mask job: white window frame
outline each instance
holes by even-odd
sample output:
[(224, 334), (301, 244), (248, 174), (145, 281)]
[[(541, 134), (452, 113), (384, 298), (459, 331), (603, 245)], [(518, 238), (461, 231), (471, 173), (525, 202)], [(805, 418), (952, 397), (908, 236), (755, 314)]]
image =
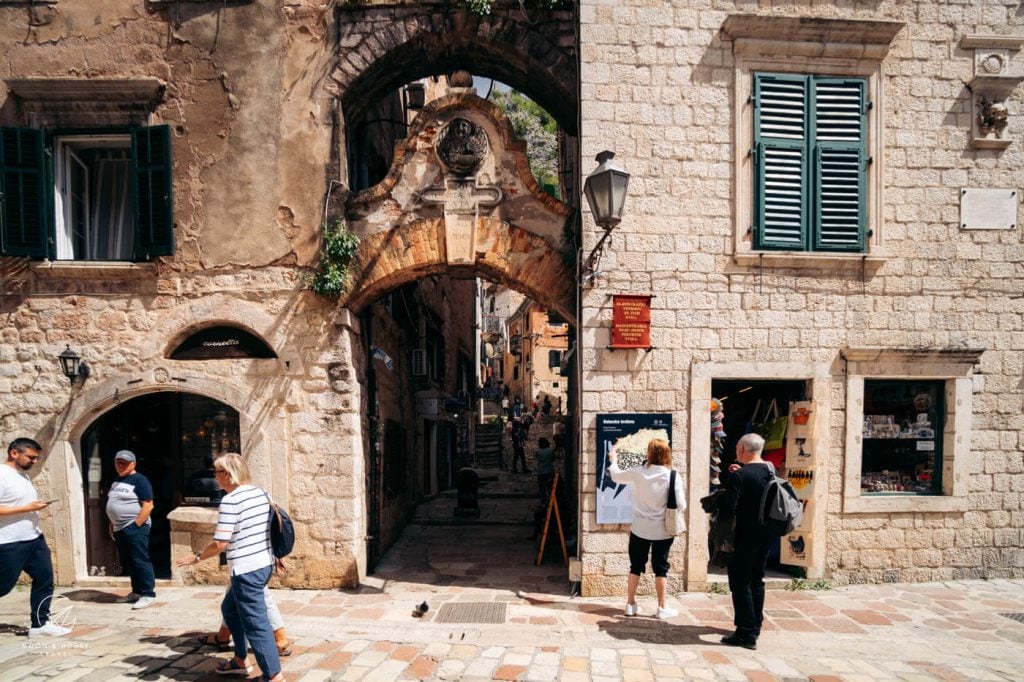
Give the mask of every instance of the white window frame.
[(127, 151), (127, 157), (130, 158), (132, 142), (130, 132), (95, 135), (59, 135), (54, 140), (54, 216), (53, 235), (56, 245), (56, 258), (60, 261), (107, 261), (108, 258), (97, 258), (89, 253), (79, 257), (74, 256), (74, 241), (70, 226), (73, 224), (71, 212), (73, 203), (70, 199), (70, 186), (73, 164), (77, 162), (86, 172), (84, 220), (87, 243), (93, 227), (91, 223), (92, 199), (89, 194), (91, 183), (91, 167), (82, 162), (77, 152), (79, 148), (99, 148), (122, 149)]
[[(972, 372), (982, 350), (928, 351), (888, 349), (844, 349), (841, 354), (847, 364), (846, 394), (846, 435), (844, 464), (843, 513), (916, 512), (952, 512), (968, 510), (970, 440), (974, 382)], [(942, 436), (942, 494), (927, 496), (885, 496), (861, 494), (864, 405), (864, 381), (869, 379), (892, 380), (944, 380), (946, 411)]]
[[(902, 22), (816, 19), (796, 17), (739, 14), (727, 18), (722, 31), (732, 39), (735, 59), (735, 162), (734, 175), (735, 189), (734, 260), (738, 265), (876, 268), (884, 263), (882, 178), (883, 158), (882, 122), (884, 118), (882, 65), (892, 40), (903, 26)], [(754, 109), (751, 97), (754, 73), (763, 72), (862, 78), (867, 81), (867, 99), (873, 105), (867, 114), (867, 155), (873, 160), (866, 170), (866, 217), (868, 234), (863, 253), (845, 253), (801, 251), (754, 250), (753, 243), (754, 166), (750, 151), (754, 144)]]

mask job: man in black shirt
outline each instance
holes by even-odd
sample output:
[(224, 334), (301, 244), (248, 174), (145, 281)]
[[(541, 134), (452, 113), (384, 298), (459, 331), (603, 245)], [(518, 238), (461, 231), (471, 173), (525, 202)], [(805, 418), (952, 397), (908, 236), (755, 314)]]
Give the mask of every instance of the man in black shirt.
[(764, 491), (771, 479), (773, 472), (770, 464), (761, 458), (764, 442), (762, 436), (752, 433), (742, 437), (736, 445), (737, 462), (742, 466), (728, 476), (726, 490), (720, 506), (720, 515), (728, 522), (735, 517), (735, 552), (728, 564), (728, 578), (734, 610), (734, 623), (737, 629), (733, 634), (722, 639), (723, 644), (754, 649), (761, 630), (765, 595), (764, 578), (767, 557), (771, 536), (760, 521), (760, 507)]

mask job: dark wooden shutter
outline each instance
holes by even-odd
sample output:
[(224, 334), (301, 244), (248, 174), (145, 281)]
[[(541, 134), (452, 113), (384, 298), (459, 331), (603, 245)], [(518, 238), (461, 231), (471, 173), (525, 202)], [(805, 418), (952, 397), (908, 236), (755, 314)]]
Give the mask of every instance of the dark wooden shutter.
[(0, 251), (3, 255), (46, 258), (48, 249), (48, 211), (45, 201), (52, 193), (45, 191), (46, 165), (42, 130), (5, 127), (0, 129)]
[(173, 231), (171, 150), (169, 126), (132, 128), (132, 187), (135, 204), (136, 220), (135, 259), (148, 260), (157, 256), (172, 255), (174, 250)]
[(814, 222), (814, 249), (830, 251), (861, 251), (865, 248), (866, 228), (866, 112), (865, 81), (857, 79), (839, 79), (819, 78), (814, 80), (814, 185), (815, 189)]
[(808, 215), (807, 207), (808, 181), (807, 143), (808, 139), (807, 110), (808, 77), (767, 74), (758, 74), (755, 78), (754, 107), (755, 112), (754, 131), (755, 150), (754, 235), (755, 248), (765, 249), (801, 250), (806, 248)]

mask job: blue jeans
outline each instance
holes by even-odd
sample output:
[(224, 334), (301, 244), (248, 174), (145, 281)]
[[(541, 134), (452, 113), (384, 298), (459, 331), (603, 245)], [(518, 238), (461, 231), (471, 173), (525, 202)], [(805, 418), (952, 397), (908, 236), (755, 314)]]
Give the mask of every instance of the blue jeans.
[(231, 576), (230, 585), (221, 604), (222, 616), (232, 635), (234, 646), (234, 654), (240, 660), (246, 660), (248, 646), (251, 645), (258, 664), (265, 677), (269, 679), (277, 675), (281, 670), (280, 659), (269, 620), (264, 590), (272, 574), (272, 565), (249, 572)]
[(31, 627), (40, 627), (50, 620), (50, 608), (53, 592), (53, 572), (50, 553), (44, 537), (41, 535), (33, 540), (0, 544), (0, 597), (4, 596), (12, 590), (23, 571), (29, 575), (32, 581), (30, 595)]
[(129, 574), (131, 579), (131, 591), (141, 596), (155, 597), (155, 575), (149, 552), (150, 524), (145, 524), (139, 528), (133, 521), (124, 528), (114, 533), (114, 537), (122, 563)]

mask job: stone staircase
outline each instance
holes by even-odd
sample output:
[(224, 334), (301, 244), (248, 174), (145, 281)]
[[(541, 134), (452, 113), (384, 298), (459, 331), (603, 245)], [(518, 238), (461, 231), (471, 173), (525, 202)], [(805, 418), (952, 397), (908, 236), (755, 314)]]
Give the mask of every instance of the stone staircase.
[(476, 425), (474, 465), (480, 469), (502, 469), (502, 423), (497, 421)]

